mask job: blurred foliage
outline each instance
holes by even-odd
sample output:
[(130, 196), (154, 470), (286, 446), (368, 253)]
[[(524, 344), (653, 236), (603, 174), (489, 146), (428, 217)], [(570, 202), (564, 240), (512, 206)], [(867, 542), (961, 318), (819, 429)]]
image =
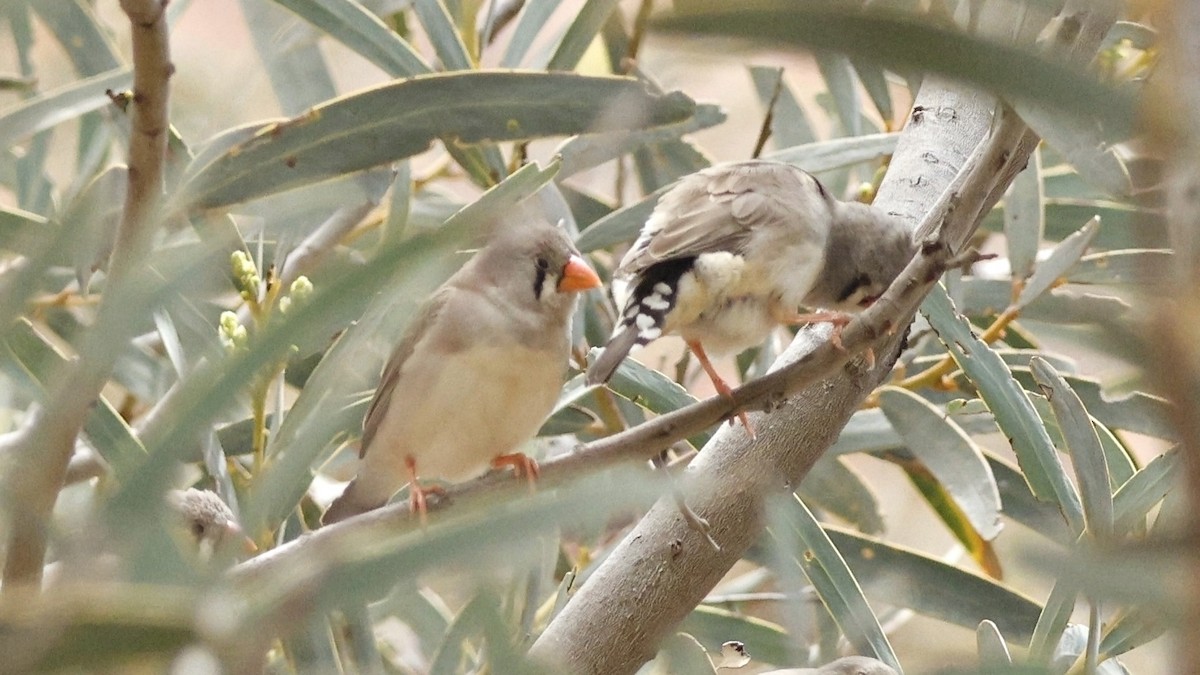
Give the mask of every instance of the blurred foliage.
[[(843, 196), (870, 196), (887, 163), (922, 73), (942, 73), (1006, 95), (1045, 141), (984, 224), (983, 248), (998, 255), (934, 289), (891, 381), (859, 411), (793, 498), (773, 504), (767, 536), (686, 621), (646, 672), (716, 672), (723, 642), (738, 640), (757, 664), (810, 666), (831, 661), (847, 646), (892, 664), (937, 662), (940, 645), (889, 642), (913, 612), (977, 632), (980, 669), (1079, 673), (1089, 648), (1098, 649), (1101, 672), (1127, 672), (1115, 658), (1158, 638), (1182, 613), (1178, 598), (1162, 592), (1178, 561), (1166, 543), (1139, 557), (1124, 553), (1132, 543), (1168, 539), (1182, 509), (1172, 427), (1134, 348), (1104, 336), (1114, 323), (1130, 333), (1142, 306), (1162, 292), (1169, 251), (1155, 164), (1129, 130), (1142, 85), (1156, 74), (1158, 25), (1129, 8), (1087, 67), (1049, 56), (1035, 39), (1062, 2), (1009, 0), (988, 25), (975, 1), (819, 3), (684, 1), (647, 23), (651, 1), (242, 0), (240, 17), (200, 3), (172, 2), (169, 21), (196, 14), (246, 30), (283, 114), (194, 139), (172, 128), (163, 206), (147, 268), (124, 296), (106, 297), (105, 270), (125, 185), (129, 60), (112, 7), (81, 0), (0, 3), (4, 66), (0, 78), (0, 421), (6, 486), (25, 425), (92, 332), (100, 297), (126, 312), (139, 337), (117, 348), (108, 385), (86, 420), (54, 515), (44, 592), (5, 588), (0, 600), (0, 672), (108, 672), (112, 668), (303, 672), (537, 672), (522, 653), (664, 486), (647, 467), (580, 476), (564, 486), (464, 502), (434, 516), (425, 530), (376, 528), (277, 562), (265, 579), (230, 546), (201, 559), (162, 524), (163, 492), (191, 484), (216, 490), (235, 509), (262, 556), (308, 532), (348, 471), (364, 408), (390, 346), (421, 299), (460, 264), (484, 221), (526, 199), (566, 226), (605, 277), (671, 181), (713, 162), (691, 134), (716, 126), (749, 152), (761, 129), (729, 124), (721, 107), (660, 86), (647, 68), (722, 44), (722, 58), (739, 65), (772, 124), (763, 156), (811, 170)], [(571, 379), (535, 450), (545, 455), (691, 403), (694, 363), (624, 363), (609, 391), (590, 391)], [(923, 551), (899, 544), (881, 489), (928, 507)], [(802, 89), (794, 71), (754, 64), (742, 46), (755, 41), (817, 51)], [(615, 313), (608, 298), (592, 293), (575, 324), (577, 353), (605, 339)], [(378, 84), (350, 92), (327, 55), (334, 45), (364, 59)], [(1029, 547), (1024, 530), (1040, 536), (1034, 578), (1011, 578), (1007, 538)], [(763, 371), (779, 348), (776, 340), (736, 361), (744, 378)], [(52, 62), (70, 64), (72, 81), (54, 88), (40, 85)], [(878, 485), (881, 461), (899, 467), (913, 485)]]

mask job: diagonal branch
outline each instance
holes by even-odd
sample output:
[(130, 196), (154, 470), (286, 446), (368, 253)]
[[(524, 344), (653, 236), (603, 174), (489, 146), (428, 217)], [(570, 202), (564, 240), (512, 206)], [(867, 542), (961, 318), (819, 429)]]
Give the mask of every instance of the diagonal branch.
[(78, 434), (91, 406), (107, 381), (113, 363), (131, 336), (139, 308), (131, 299), (136, 293), (135, 274), (149, 249), (161, 194), (168, 125), (168, 81), (173, 69), (169, 59), (168, 29), (164, 11), (166, 0), (121, 0), (121, 5), (131, 21), (134, 68), (132, 131), (129, 148), (129, 178), (124, 210), (111, 260), (109, 277), (95, 326), (87, 333), (78, 358), (59, 373), (43, 409), (36, 413), (17, 450), (6, 486), (12, 514), (3, 577), (5, 592), (21, 592), (20, 586), (39, 583), (45, 554), (47, 523), (64, 480)]

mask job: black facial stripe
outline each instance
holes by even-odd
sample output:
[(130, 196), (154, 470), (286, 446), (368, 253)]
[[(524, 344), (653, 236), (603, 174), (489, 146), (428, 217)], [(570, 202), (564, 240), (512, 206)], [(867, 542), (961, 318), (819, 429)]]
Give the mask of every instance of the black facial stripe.
[(540, 299), (547, 276), (547, 270), (546, 270), (539, 266), (536, 270), (536, 274), (534, 282), (534, 297)]
[(842, 291), (837, 297), (839, 302), (847, 300), (859, 289), (867, 286), (871, 283), (869, 277), (865, 274), (861, 274), (852, 280)]
[[(640, 275), (622, 314), (621, 324), (626, 326), (633, 325), (639, 328), (637, 344), (645, 344), (658, 337), (666, 316), (676, 305), (679, 281), (682, 276), (693, 268), (696, 256), (664, 261), (651, 266)], [(638, 316), (649, 316), (653, 322), (649, 326), (637, 324)]]

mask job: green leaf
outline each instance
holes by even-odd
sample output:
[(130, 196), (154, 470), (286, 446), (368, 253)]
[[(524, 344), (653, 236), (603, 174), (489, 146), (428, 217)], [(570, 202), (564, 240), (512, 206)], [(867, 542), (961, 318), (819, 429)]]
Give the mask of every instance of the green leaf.
[(976, 629), (976, 639), (980, 665), (986, 667), (1003, 667), (1012, 665), (1012, 660), (1002, 635), (994, 622), (990, 620), (983, 620)]
[(753, 616), (749, 616), (712, 606), (699, 605), (680, 624), (681, 630), (693, 636), (709, 649), (715, 651), (725, 642), (732, 639), (744, 643), (747, 651), (758, 661), (776, 664), (785, 664), (790, 661), (789, 644), (792, 639), (780, 625)]
[(1113, 496), (1113, 518), (1114, 532), (1118, 535), (1124, 534), (1145, 523), (1145, 519), (1153, 507), (1160, 503), (1172, 487), (1179, 474), (1180, 453), (1177, 447), (1155, 458), (1120, 487)]
[[(26, 320), (21, 318), (9, 331), (4, 345), (5, 357), (10, 373), (18, 375), (29, 382), (38, 398), (45, 394), (45, 387), (66, 364), (69, 359)], [(91, 409), (84, 423), (83, 432), (89, 443), (110, 466), (118, 479), (123, 478), (146, 457), (146, 450), (123, 419), (102, 396)], [(12, 371), (13, 366), (20, 369), (16, 374)]]
[(999, 356), (973, 334), (969, 323), (956, 313), (944, 287), (938, 284), (922, 304), (922, 311), (959, 366), (977, 387), (982, 398), (987, 404), (1002, 431), (1010, 441), (1034, 494), (1057, 503), (1075, 532), (1081, 532), (1084, 526), (1083, 514), (1078, 495), (1067, 478), (1060, 459), (1028, 396), (1014, 378), (1008, 367)]
[(561, 157), (563, 168), (559, 176), (560, 181), (587, 169), (600, 165), (646, 145), (679, 139), (683, 135), (718, 125), (726, 121), (726, 115), (719, 106), (710, 104), (698, 104), (693, 116), (681, 122), (644, 130), (621, 131), (605, 133), (586, 133), (567, 140), (557, 147), (554, 153)]
[(545, 67), (549, 71), (570, 71), (576, 68), (590, 44), (598, 34), (612, 12), (617, 8), (618, 0), (587, 0), (575, 16), (574, 20), (568, 28)]
[(1048, 663), (1067, 625), (1075, 606), (1075, 600), (1078, 593), (1076, 584), (1061, 576), (1053, 587), (1035, 627), (1029, 646), (1030, 660), (1034, 663)]
[(925, 15), (893, 11), (878, 5), (866, 11), (841, 3), (796, 3), (783, 0), (764, 0), (734, 5), (716, 0), (689, 2), (688, 11), (655, 21), (657, 29), (698, 35), (722, 35), (751, 39), (757, 44), (776, 42), (810, 49), (835, 51), (876, 61), (900, 72), (929, 72), (968, 82), (1010, 100), (1036, 102), (1058, 112), (1083, 117), (1102, 115), (1101, 122), (1113, 128), (1115, 136), (1123, 134), (1134, 120), (1135, 100), (1129, 92), (1111, 87), (1053, 54), (1045, 54), (1010, 44), (999, 43), (931, 21)]
[(24, 100), (0, 110), (0, 148), (7, 148), (36, 134), (111, 104), (104, 92), (108, 90), (120, 91), (132, 85), (132, 72), (123, 67), (80, 80)]
[(77, 72), (85, 78), (123, 67), (118, 51), (106, 29), (102, 27), (89, 4), (76, 1), (40, 2), (28, 3), (67, 54)]
[(523, 4), (517, 20), (517, 24), (509, 43), (500, 62), (500, 68), (518, 68), (533, 43), (539, 36), (544, 25), (559, 5), (562, 0), (529, 0)]
[(867, 592), (881, 603), (897, 607), (909, 608), (918, 613), (972, 630), (985, 618), (996, 623), (1007, 640), (1024, 641), (1029, 639), (1041, 608), (1035, 602), (1016, 590), (999, 582), (954, 566), (916, 550), (862, 535), (834, 526), (826, 525), (825, 530)]
[(765, 158), (792, 164), (813, 174), (880, 159), (892, 153), (895, 149), (900, 134), (894, 132), (889, 132), (819, 141), (766, 153)]
[(475, 66), (474, 61), (441, 0), (414, 0), (412, 7), (427, 34), (434, 49), (446, 70), (472, 70)]
[(1173, 264), (1174, 253), (1167, 249), (1128, 249), (1090, 254), (1081, 258), (1077, 265), (1068, 272), (1067, 279), (1070, 283), (1089, 284), (1106, 284), (1123, 285), (1127, 284), (1150, 285), (1161, 283), (1166, 277)]
[(682, 673), (701, 675), (716, 675), (717, 672), (708, 653), (696, 638), (686, 633), (676, 633), (664, 639), (655, 658), (638, 671), (644, 675), (674, 675)]
[[(644, 128), (680, 122), (694, 113), (695, 104), (681, 93), (653, 96), (637, 81), (626, 78), (588, 77), (562, 73), (466, 72), (416, 77), (384, 85), (325, 103), (288, 122), (261, 127), (254, 137), (204, 161), (193, 162), (175, 207), (209, 208), (224, 206), (421, 153), (435, 140), (444, 136), (465, 144), (618, 129)], [(619, 119), (603, 114), (608, 103), (619, 97), (640, 114)]]
[(1000, 521), (1001, 500), (996, 484), (981, 450), (963, 430), (937, 407), (908, 390), (886, 385), (879, 392), (879, 403), (885, 415), (904, 440), (907, 447), (945, 488), (961, 508), (973, 527), (984, 540), (992, 540), (1002, 528)]
[(1016, 113), (1039, 135), (1065, 157), (1082, 178), (1110, 195), (1117, 197), (1129, 197), (1135, 192), (1130, 172), (1118, 149), (1106, 141), (1101, 125), (1091, 124), (1091, 115), (1082, 119), (1063, 116), (1061, 112), (1046, 105), (1018, 101), (1015, 105)]
[[(1067, 375), (1065, 379), (1092, 415), (1107, 427), (1167, 439), (1175, 438), (1175, 431), (1168, 421), (1170, 417), (1170, 404), (1164, 399), (1144, 392), (1136, 391), (1119, 396), (1106, 394), (1101, 383), (1096, 379)], [(1028, 369), (1019, 367), (1012, 370), (1013, 375), (1022, 386), (1029, 390), (1036, 390), (1037, 384)]]
[(815, 142), (816, 137), (806, 116), (792, 89), (779, 79), (784, 75), (781, 68), (751, 65), (749, 69), (758, 99), (764, 110), (769, 105), (778, 85), (778, 96), (771, 111), (772, 117), (772, 137), (775, 148), (782, 148)]
[(899, 670), (900, 666), (891, 646), (855, 577), (836, 547), (805, 505), (798, 499), (778, 500), (771, 510), (768, 531), (774, 541), (786, 552), (788, 540), (795, 540), (805, 548), (788, 553), (808, 576), (822, 601), (846, 637), (860, 653), (871, 655)]
[[(272, 89), (285, 115), (296, 115), (318, 102), (333, 98), (337, 92), (324, 57), (315, 40), (298, 38), (297, 33), (308, 29), (296, 22), (290, 13), (277, 6), (257, 0), (241, 0), (240, 4), (256, 50), (265, 66)], [(280, 49), (279, 44), (287, 45), (287, 49)]]
[(884, 532), (884, 521), (877, 498), (863, 478), (834, 455), (824, 454), (812, 467), (803, 479), (797, 494), (806, 503), (827, 511), (868, 534), (878, 534)]
[(892, 104), (890, 90), (884, 69), (871, 60), (860, 58), (850, 58), (851, 62), (861, 84), (868, 94), (885, 124), (888, 129), (894, 128), (895, 112)]
[(1075, 233), (1058, 244), (1049, 256), (1036, 264), (1033, 272), (1022, 289), (1015, 304), (1018, 307), (1024, 307), (1048, 290), (1072, 267), (1077, 263), (1094, 239), (1099, 229), (1100, 222), (1098, 217), (1094, 217)]
[(384, 24), (377, 16), (355, 0), (274, 0), (282, 5), (381, 69), (392, 77), (407, 77), (432, 72), (431, 68), (407, 42)]
[(1029, 278), (1034, 269), (1045, 226), (1043, 183), (1042, 184), (1040, 151), (1035, 148), (1025, 169), (1016, 176), (1004, 197), (1004, 229), (1012, 278), (1022, 280)]
[(36, 248), (36, 241), (47, 233), (48, 221), (45, 217), (19, 209), (0, 205), (0, 247), (11, 252), (21, 254), (27, 254)]
[(831, 96), (844, 134), (848, 136), (859, 136), (862, 132), (862, 113), (858, 95), (858, 82), (849, 59), (839, 53), (817, 52), (814, 57)]

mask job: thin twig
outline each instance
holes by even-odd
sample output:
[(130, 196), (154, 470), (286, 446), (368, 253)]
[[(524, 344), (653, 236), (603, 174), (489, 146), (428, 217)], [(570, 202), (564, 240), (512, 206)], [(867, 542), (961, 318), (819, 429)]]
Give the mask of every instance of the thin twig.
[(767, 142), (773, 133), (774, 111), (783, 87), (783, 81), (784, 69), (781, 67), (777, 69), (777, 76), (772, 94), (769, 100), (762, 124), (754, 147), (751, 156), (752, 159), (758, 159), (761, 155)]
[(36, 416), (17, 453), (17, 465), (11, 468), (7, 486), (12, 508), (3, 579), (4, 593), (18, 593), (21, 586), (35, 586), (40, 581), (46, 548), (47, 523), (64, 480), (80, 429), (112, 370), (112, 365), (137, 326), (133, 316), (141, 309), (132, 299), (142, 291), (137, 284), (142, 262), (150, 246), (162, 193), (163, 168), (167, 144), (169, 79), (173, 70), (169, 55), (168, 29), (162, 0), (121, 0), (121, 6), (130, 19), (133, 51), (134, 82), (129, 150), (129, 176), (125, 204), (111, 259), (107, 283), (95, 325), (84, 338), (79, 357), (58, 374), (44, 407)]

